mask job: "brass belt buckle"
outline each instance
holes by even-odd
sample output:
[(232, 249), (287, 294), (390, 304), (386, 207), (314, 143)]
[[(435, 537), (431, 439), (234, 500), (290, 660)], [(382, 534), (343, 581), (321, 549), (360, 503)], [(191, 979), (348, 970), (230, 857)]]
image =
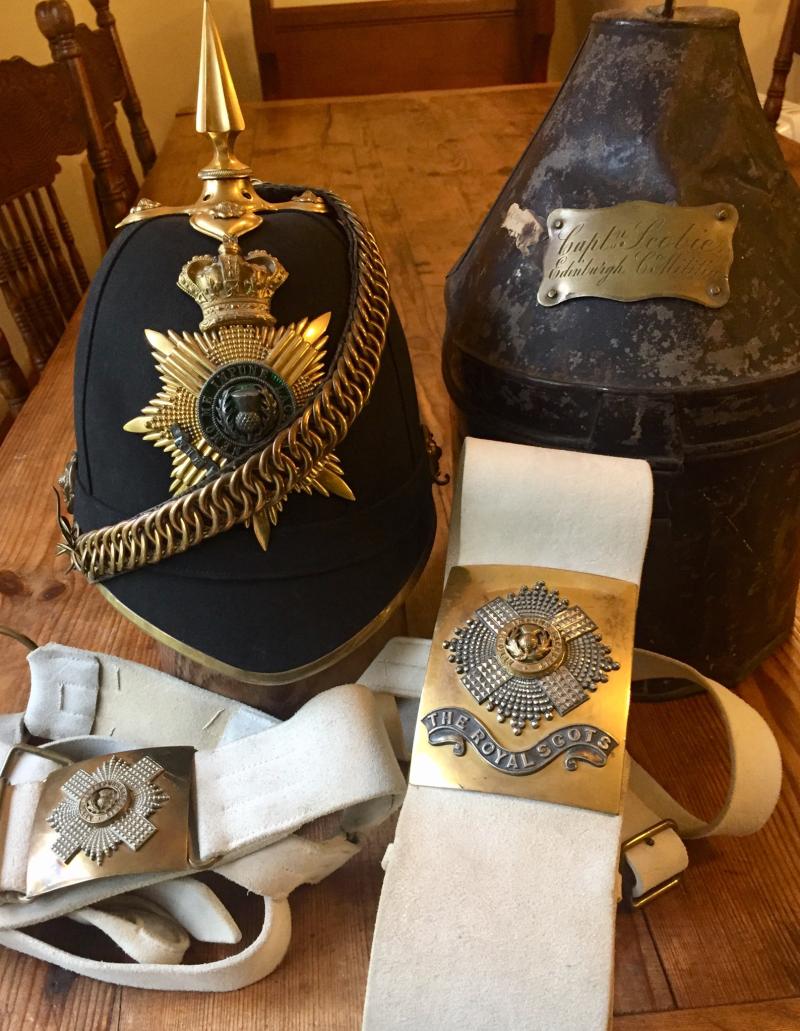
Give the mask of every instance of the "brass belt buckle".
[(425, 679), (410, 771), (410, 783), (549, 801), (612, 814), (619, 814), (630, 691), (634, 624), (638, 591), (636, 584), (592, 574), (546, 568), (498, 565), (453, 567), (446, 584)]
[[(210, 865), (197, 862), (192, 819), (193, 747), (159, 747), (130, 750), (73, 762), (53, 771), (44, 781), (32, 828), (26, 883), (26, 900), (69, 886), (100, 879), (125, 875), (188, 872)], [(54, 758), (46, 751), (23, 746), (23, 750)]]
[[(653, 846), (655, 837), (664, 831), (677, 829), (676, 823), (670, 819), (665, 819), (632, 836), (621, 844), (621, 854), (624, 858), (626, 853), (636, 845), (643, 842)], [(665, 880), (652, 888), (637, 898), (630, 896), (629, 903), (632, 909), (639, 909), (644, 907), (678, 885), (680, 881), (680, 873)]]
[(11, 745), (0, 767), (0, 808), (5, 796), (6, 789), (9, 784), (10, 770), (15, 761), (20, 754), (30, 754), (64, 766), (70, 765), (72, 760), (46, 747), (40, 747), (24, 743), (18, 743)]

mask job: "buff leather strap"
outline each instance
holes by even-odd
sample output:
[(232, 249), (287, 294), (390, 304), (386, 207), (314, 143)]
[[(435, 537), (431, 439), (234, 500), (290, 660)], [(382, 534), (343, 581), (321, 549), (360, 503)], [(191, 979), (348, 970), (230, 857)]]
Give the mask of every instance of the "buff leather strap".
[[(633, 905), (658, 895), (686, 867), (687, 855), (681, 837), (754, 832), (768, 819), (780, 791), (781, 767), (776, 741), (763, 719), (735, 695), (681, 663), (646, 652), (634, 653), (632, 679), (682, 676), (710, 693), (728, 731), (732, 773), (727, 801), (715, 819), (706, 824), (678, 804), (643, 768), (622, 755), (623, 784), (621, 812), (616, 816), (542, 801), (412, 783), (385, 862), (386, 878), (379, 908), (364, 1016), (367, 1031), (417, 1028), (432, 1020), (445, 1031), (466, 1026), (522, 1026), (559, 1031), (607, 1028), (611, 1015), (614, 911), (620, 888), (617, 871), (620, 858), (631, 872)], [(649, 476), (638, 463), (468, 440), (456, 495), (450, 566), (516, 562), (583, 570), (637, 582), (649, 519)], [(361, 678), (380, 698), (396, 749), (406, 758), (428, 709), (418, 701), (429, 669), (432, 642), (403, 638), (390, 642)], [(446, 726), (436, 725), (443, 742), (464, 741), (460, 763), (479, 747), (498, 757), (469, 719), (459, 731), (454, 713)], [(456, 660), (469, 666), (469, 647), (459, 647)], [(567, 714), (579, 721), (580, 704)], [(435, 989), (444, 980), (447, 992)]]
[[(491, 770), (493, 790), (467, 790), (413, 782), (417, 754), (431, 755), (418, 723), (410, 786), (389, 854), (374, 937), (364, 1015), (366, 1031), (409, 1031), (433, 1022), (442, 1029), (491, 1026), (545, 1028), (554, 1031), (606, 1028), (611, 1011), (618, 852), (622, 833), (622, 814), (497, 793), (500, 773)], [(519, 583), (508, 573), (508, 586), (514, 592), (526, 585), (525, 566), (605, 577), (637, 587), (650, 523), (652, 481), (647, 463), (466, 439), (454, 499), (448, 565), (476, 571), (500, 564), (518, 567)], [(509, 624), (505, 605), (523, 605), (517, 593), (497, 603), (489, 592), (480, 618), (488, 630), (475, 644), (478, 665), (474, 670), (460, 652), (449, 679), (439, 679), (473, 718), (485, 708), (475, 706), (457, 671), (460, 667), (480, 698), (492, 688), (481, 681), (481, 664), (501, 678), (492, 655), (480, 651), (492, 626), (498, 643)], [(465, 777), (478, 777), (489, 758), (475, 751), (488, 742), (472, 729), (459, 757)], [(544, 738), (544, 728), (525, 727), (518, 749)], [(623, 757), (619, 749), (604, 765), (624, 781)], [(484, 715), (484, 727), (497, 738), (502, 731)], [(553, 728), (573, 723), (551, 711)], [(525, 641), (505, 637), (524, 656)], [(633, 626), (622, 628), (632, 641)], [(501, 749), (511, 751), (507, 735)], [(429, 712), (424, 699), (420, 718)], [(579, 723), (580, 704), (573, 711)]]
[[(683, 839), (722, 835), (746, 836), (759, 830), (772, 814), (781, 787), (781, 759), (774, 736), (762, 717), (736, 694), (682, 662), (637, 648), (634, 652), (633, 681), (662, 677), (686, 679), (708, 694), (720, 715), (727, 738), (731, 777), (725, 803), (710, 821), (701, 819), (682, 807), (650, 774), (632, 759), (623, 809), (622, 844), (638, 837), (638, 842), (621, 850), (621, 863), (630, 871), (630, 901), (636, 906), (651, 899), (667, 885), (674, 885), (689, 862)], [(419, 700), (431, 649), (431, 640), (419, 638), (392, 638), (359, 680), (376, 693), (399, 759), (409, 760), (419, 709)], [(661, 829), (653, 836), (644, 833), (659, 825)]]

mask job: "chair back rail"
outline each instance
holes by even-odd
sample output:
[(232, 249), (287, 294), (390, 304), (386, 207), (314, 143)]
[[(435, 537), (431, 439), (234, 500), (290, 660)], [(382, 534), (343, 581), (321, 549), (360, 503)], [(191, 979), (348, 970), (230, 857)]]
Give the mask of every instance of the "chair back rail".
[(59, 65), (36, 66), (19, 57), (0, 62), (0, 119), (5, 143), (0, 155), (0, 290), (16, 323), (34, 369), (41, 370), (53, 350), (88, 283), (87, 273), (54, 188), (61, 155), (82, 153), (87, 146), (83, 106), (67, 68)]
[(4, 295), (26, 344), (32, 364), (38, 370), (42, 369), (66, 324), (55, 294), (40, 266), (32, 240), (24, 229), (15, 202), (0, 205), (0, 254), (4, 268), (2, 286)]
[(116, 105), (125, 95), (124, 82), (113, 45), (108, 36), (83, 24), (75, 26), (75, 37), (81, 53), (96, 111), (113, 161), (114, 169), (124, 186), (126, 200), (138, 195), (138, 182), (118, 129)]
[(48, 41), (54, 61), (67, 65), (83, 101), (87, 126), (89, 159), (95, 175), (95, 190), (107, 243), (112, 238), (116, 224), (125, 215), (138, 194), (138, 183), (118, 130), (116, 104), (120, 103), (129, 122), (132, 141), (144, 175), (151, 169), (156, 157), (154, 145), (143, 116), (141, 105), (108, 0), (90, 0), (96, 12), (97, 28), (91, 29), (83, 23), (75, 25), (73, 14), (66, 0), (41, 0), (36, 9), (37, 24)]
[[(5, 141), (0, 156), (0, 289), (27, 351), (34, 377), (44, 366), (88, 284), (88, 274), (53, 184), (60, 169), (59, 156), (88, 153), (95, 175), (96, 191), (106, 233), (110, 237), (114, 224), (126, 214), (139, 189), (115, 125), (115, 98), (122, 98), (126, 89), (113, 43), (105, 30), (76, 26), (65, 0), (51, 0), (38, 6), (37, 19), (50, 42), (56, 62), (40, 67), (18, 57), (0, 62), (0, 121)], [(3, 334), (0, 340), (0, 391), (14, 415), (27, 394), (27, 381)], [(79, 36), (87, 40), (88, 61), (80, 49)]]
[(106, 240), (110, 242), (116, 225), (127, 214), (139, 189), (117, 131), (109, 131), (110, 118), (101, 113), (108, 103), (113, 109), (113, 103), (95, 91), (103, 75), (91, 58), (87, 61), (81, 48), (72, 11), (66, 0), (40, 0), (35, 11), (38, 26), (48, 41), (55, 63), (66, 66), (76, 94), (82, 103), (87, 155), (94, 173), (95, 190)]
[[(86, 152), (93, 172), (95, 193), (104, 233), (108, 241), (138, 195), (138, 183), (116, 122), (116, 104), (120, 102), (130, 122), (135, 150), (145, 172), (154, 164), (155, 152), (107, 0), (91, 0), (96, 12), (97, 29), (76, 24), (67, 0), (41, 0), (35, 11), (38, 26), (49, 43), (54, 63), (40, 67), (18, 57), (0, 61), (0, 120), (5, 142), (0, 155), (0, 290), (15, 321), (29, 356), (33, 377), (37, 377), (57, 343), (90, 281), (53, 184), (60, 170), (59, 157)], [(6, 336), (0, 330), (0, 391), (13, 417), (29, 392), (26, 377), (13, 355)], [(8, 427), (5, 419), (0, 426), (0, 438)]]
[(768, 90), (764, 110), (768, 121), (773, 125), (777, 125), (781, 113), (786, 87), (787, 80), (795, 54), (800, 53), (800, 0), (790, 0), (778, 49), (773, 68), (773, 74)]
[(99, 30), (94, 35), (107, 39), (113, 48), (122, 88), (115, 91), (114, 99), (121, 102), (130, 126), (133, 143), (145, 176), (155, 163), (156, 153), (150, 133), (144, 120), (142, 107), (121, 42), (116, 25), (116, 20), (109, 7), (109, 0), (90, 0), (96, 12), (96, 22)]
[[(29, 387), (27, 379), (13, 356), (6, 336), (0, 328), (0, 394), (5, 400), (12, 418), (18, 414), (28, 395)], [(0, 440), (9, 424), (5, 419), (0, 431)]]

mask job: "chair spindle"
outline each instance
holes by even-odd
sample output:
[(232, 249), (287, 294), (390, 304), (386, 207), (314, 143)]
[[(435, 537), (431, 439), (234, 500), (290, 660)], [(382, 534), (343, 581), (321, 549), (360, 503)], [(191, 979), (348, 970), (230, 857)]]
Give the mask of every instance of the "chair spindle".
[(36, 20), (41, 32), (48, 40), (54, 61), (65, 63), (83, 101), (87, 125), (89, 159), (95, 174), (96, 191), (102, 215), (102, 220), (107, 241), (111, 240), (114, 226), (127, 215), (130, 205), (124, 176), (120, 171), (120, 165), (97, 108), (82, 53), (75, 37), (75, 23), (73, 14), (66, 0), (40, 0), (36, 7)]
[(0, 329), (0, 394), (5, 400), (12, 416), (17, 416), (29, 393), (29, 389), (27, 379), (13, 356), (9, 343), (4, 333)]
[(149, 172), (155, 162), (156, 154), (153, 142), (144, 120), (142, 107), (121, 42), (116, 25), (116, 20), (109, 8), (109, 0), (90, 0), (96, 12), (96, 22), (99, 28), (109, 36), (114, 47), (125, 86), (125, 94), (122, 99), (123, 109), (129, 121), (135, 150), (145, 175)]

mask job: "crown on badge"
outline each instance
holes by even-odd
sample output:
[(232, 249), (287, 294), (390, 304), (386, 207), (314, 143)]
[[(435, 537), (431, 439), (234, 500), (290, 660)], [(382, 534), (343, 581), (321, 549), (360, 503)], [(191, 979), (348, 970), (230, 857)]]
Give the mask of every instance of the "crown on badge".
[(193, 257), (182, 269), (178, 282), (179, 287), (199, 304), (204, 315), (199, 329), (207, 330), (221, 324), (259, 322), (274, 325), (275, 319), (270, 310), (272, 297), (288, 276), (287, 271), (275, 257), (262, 250), (253, 251), (243, 256), (239, 245), (233, 240), (223, 242), (216, 257), (207, 254)]

